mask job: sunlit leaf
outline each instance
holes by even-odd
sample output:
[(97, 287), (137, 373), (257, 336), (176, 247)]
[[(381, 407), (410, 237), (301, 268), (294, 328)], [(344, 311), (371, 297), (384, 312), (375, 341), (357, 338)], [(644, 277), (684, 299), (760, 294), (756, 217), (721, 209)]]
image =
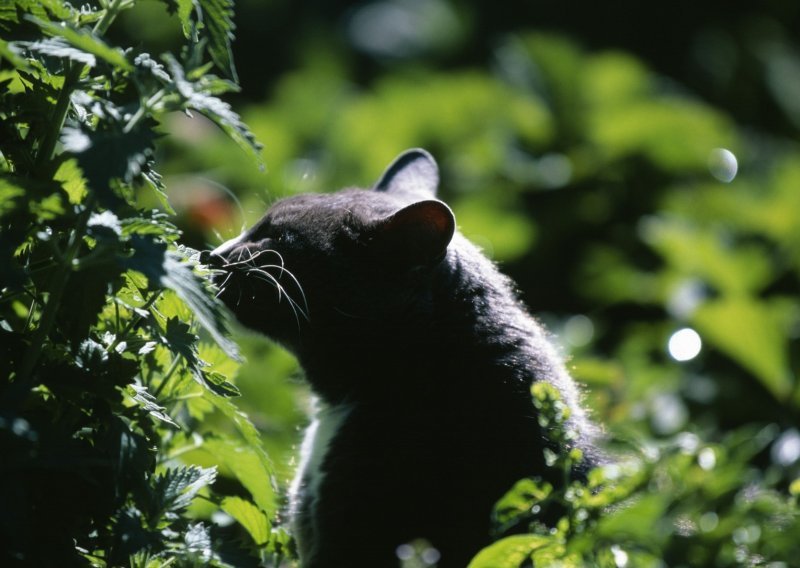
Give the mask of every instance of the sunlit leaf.
[(175, 58), (166, 56), (166, 62), (180, 95), (185, 99), (185, 106), (201, 113), (218, 125), (229, 137), (254, 158), (258, 164), (262, 165), (262, 159), (260, 154), (261, 146), (252, 133), (242, 121), (238, 114), (233, 111), (230, 105), (212, 94), (210, 90), (202, 83), (189, 81), (186, 77), (184, 70)]
[(181, 551), (183, 556), (195, 563), (201, 563), (204, 565), (208, 565), (214, 555), (211, 547), (212, 543), (209, 530), (203, 523), (197, 523), (195, 524), (190, 524), (187, 532), (184, 537), (185, 549)]
[(187, 507), (201, 489), (213, 483), (217, 476), (216, 468), (203, 468), (195, 466), (170, 468), (154, 477), (149, 498), (149, 513), (151, 519), (158, 519), (163, 513), (174, 513)]
[(53, 18), (67, 20), (73, 15), (73, 9), (70, 4), (59, 0), (11, 0), (0, 3), (0, 21), (4, 20), (19, 23), (18, 15), (20, 12), (32, 14), (43, 19), (48, 19), (52, 14)]
[(50, 35), (62, 38), (71, 45), (85, 53), (93, 55), (106, 61), (115, 67), (127, 71), (132, 71), (133, 67), (121, 50), (111, 47), (92, 33), (83, 29), (76, 29), (65, 23), (61, 25), (46, 21), (31, 16), (30, 20)]
[(51, 38), (31, 43), (26, 45), (27, 49), (33, 52), (48, 56), (67, 59), (93, 67), (96, 65), (96, 57), (92, 54), (74, 47), (63, 38)]
[[(206, 31), (209, 42), (208, 51), (216, 65), (228, 76), (233, 80), (237, 80), (236, 71), (234, 67), (231, 45), (233, 38), (233, 31), (235, 27), (233, 21), (233, 12), (234, 4), (233, 0), (195, 0), (196, 4), (202, 9), (202, 24), (206, 27)], [(178, 12), (185, 12), (185, 7)]]
[(548, 537), (537, 535), (515, 535), (501, 540), (484, 549), (472, 559), (467, 568), (520, 568), (534, 551), (552, 545), (554, 540)]
[(769, 304), (744, 297), (729, 297), (711, 301), (700, 306), (694, 316), (693, 320), (702, 336), (720, 350), (754, 374), (773, 395), (780, 400), (785, 400), (794, 385), (788, 366), (787, 340), (784, 327), (780, 325), (780, 319), (770, 308)]
[[(243, 436), (247, 445), (243, 445), (231, 439), (215, 438), (209, 437), (204, 441), (203, 448), (218, 464), (227, 468), (252, 495), (254, 503), (264, 512), (271, 514), (275, 512), (277, 495), (272, 467), (260, 444), (256, 445), (252, 444), (252, 438), (248, 441), (247, 436)], [(223, 410), (222, 406), (227, 406), (228, 399), (214, 396), (211, 402), (229, 418), (231, 412), (230, 407)], [(238, 415), (233, 422), (240, 422), (247, 419), (245, 415), (239, 411), (235, 411)]]
[(111, 181), (119, 179), (129, 182), (142, 173), (142, 169), (150, 158), (156, 136), (150, 124), (141, 124), (127, 132), (118, 128), (96, 131), (88, 130), (83, 127), (67, 127), (63, 129), (61, 140), (65, 151), (75, 156), (89, 187), (100, 196), (107, 205), (118, 199), (110, 188)]
[[(158, 405), (156, 399), (150, 394), (145, 386), (137, 383), (134, 383), (128, 386), (129, 394), (133, 400), (152, 416), (157, 419), (176, 427), (178, 426), (166, 412), (165, 408)], [(155, 344), (151, 345), (154, 349)]]
[(266, 512), (274, 511), (276, 490), (273, 466), (262, 445), (259, 433), (247, 416), (230, 399), (209, 393), (205, 398), (218, 410), (235, 425), (245, 444), (241, 447), (214, 441), (207, 441), (206, 448), (214, 448), (213, 455), (230, 457), (235, 462), (242, 462), (234, 468), (234, 472), (243, 484), (250, 490), (256, 504)]
[(270, 534), (270, 523), (264, 512), (250, 502), (239, 497), (226, 497), (221, 504), (221, 509), (230, 515), (245, 528), (257, 545), (263, 545), (268, 541)]

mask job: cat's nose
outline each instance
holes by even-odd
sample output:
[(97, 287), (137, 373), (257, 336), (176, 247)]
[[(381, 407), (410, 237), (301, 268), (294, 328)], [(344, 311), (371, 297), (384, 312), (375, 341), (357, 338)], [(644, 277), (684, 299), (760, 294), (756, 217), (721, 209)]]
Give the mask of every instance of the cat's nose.
[(200, 263), (216, 266), (220, 266), (225, 263), (228, 253), (236, 247), (243, 239), (243, 235), (241, 235), (223, 243), (214, 249), (201, 251), (199, 257)]
[(200, 263), (208, 265), (217, 266), (222, 265), (224, 258), (210, 250), (202, 250), (199, 255), (199, 259)]

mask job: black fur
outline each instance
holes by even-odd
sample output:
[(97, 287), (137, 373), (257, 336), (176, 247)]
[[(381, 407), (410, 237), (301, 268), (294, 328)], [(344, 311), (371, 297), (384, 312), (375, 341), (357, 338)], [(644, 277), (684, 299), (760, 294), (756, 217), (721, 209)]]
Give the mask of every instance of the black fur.
[(508, 279), (455, 229), (452, 212), (434, 197), (439, 176), (435, 163), (425, 151), (411, 149), (392, 164), (373, 190), (350, 189), (327, 195), (303, 195), (277, 202), (254, 228), (214, 251), (217, 262), (228, 267), (220, 279), (222, 297), (242, 323), (275, 339), (295, 352), (324, 408), (347, 408), (346, 417), (330, 443), (319, 468), (323, 476), (316, 495), (308, 495), (309, 477), (298, 483), (295, 525), (303, 567), (397, 566), (396, 547), (418, 538), (426, 539), (441, 552), (440, 566), (463, 568), (478, 550), (488, 544), (492, 504), (521, 477), (547, 475), (542, 449), (549, 443), (537, 420), (530, 393), (531, 382), (542, 380), (554, 384), (572, 409), (572, 426), (580, 434), (578, 443), (593, 463), (591, 428), (579, 406), (574, 386), (540, 328), (520, 304)]

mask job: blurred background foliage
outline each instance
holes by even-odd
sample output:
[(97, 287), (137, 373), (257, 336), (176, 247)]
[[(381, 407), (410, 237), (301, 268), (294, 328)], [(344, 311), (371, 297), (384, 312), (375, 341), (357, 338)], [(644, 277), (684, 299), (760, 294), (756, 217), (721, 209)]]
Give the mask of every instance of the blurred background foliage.
[[(741, 550), (760, 541), (779, 542), (771, 531), (746, 532), (765, 521), (735, 517), (742, 525), (720, 528), (715, 516), (753, 502), (749, 487), (788, 497), (790, 484), (800, 475), (800, 228), (800, 5), (794, 0), (653, 3), (627, 1), (573, 6), (552, 2), (505, 3), (482, 0), (389, 0), (372, 2), (245, 0), (237, 1), (235, 57), (242, 88), (234, 105), (264, 146), (265, 173), (201, 116), (174, 115), (163, 127), (170, 133), (160, 149), (165, 181), (189, 246), (214, 245), (258, 219), (270, 203), (286, 195), (334, 190), (347, 185), (369, 187), (392, 158), (406, 147), (423, 146), (436, 155), (442, 170), (441, 197), (453, 206), (460, 228), (517, 281), (525, 302), (554, 334), (575, 377), (587, 386), (587, 404), (614, 443), (645, 455), (665, 446), (701, 461), (669, 462), (678, 482), (693, 463), (698, 472), (689, 488), (661, 483), (650, 490), (690, 496), (695, 508), (661, 506), (632, 513), (676, 520), (658, 535), (690, 541), (697, 535), (730, 540), (732, 563), (759, 565)], [(264, 442), (284, 480), (291, 476), (293, 455), (306, 414), (307, 395), (293, 358), (264, 340), (241, 334), (246, 359), (236, 380), (244, 395), (241, 404), (263, 432)], [(144, 2), (125, 15), (119, 30), (168, 50), (179, 39), (180, 29), (159, 4)], [(690, 493), (726, 473), (731, 479), (714, 495)], [(703, 538), (699, 550), (695, 565), (711, 565)], [(714, 464), (700, 460), (704, 443), (713, 446)], [(798, 543), (796, 508), (791, 527)]]

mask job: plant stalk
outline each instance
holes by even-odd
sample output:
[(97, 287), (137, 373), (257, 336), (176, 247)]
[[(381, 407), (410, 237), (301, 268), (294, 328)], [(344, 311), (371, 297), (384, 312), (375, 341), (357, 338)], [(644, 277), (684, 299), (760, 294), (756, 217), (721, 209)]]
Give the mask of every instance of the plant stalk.
[[(90, 192), (84, 205), (84, 209), (80, 214), (75, 228), (71, 231), (66, 251), (59, 270), (53, 275), (46, 303), (38, 326), (31, 337), (31, 343), (24, 355), (16, 375), (16, 380), (19, 394), (25, 396), (33, 385), (32, 374), (40, 358), (43, 348), (55, 321), (62, 297), (80, 249), (88, 222), (96, 202), (94, 195)], [(51, 178), (54, 173), (48, 165), (52, 161), (58, 140), (69, 112), (71, 95), (77, 85), (86, 66), (82, 64), (71, 63), (66, 71), (64, 82), (51, 118), (51, 128), (46, 134), (36, 156), (34, 175), (40, 179)], [(119, 12), (125, 0), (114, 0), (94, 27), (93, 32), (98, 35), (104, 34)]]
[(55, 272), (52, 279), (47, 300), (39, 324), (33, 334), (30, 345), (26, 351), (16, 375), (18, 383), (24, 387), (23, 392), (27, 392), (32, 385), (32, 373), (39, 359), (48, 336), (55, 321), (62, 297), (71, 273), (73, 261), (77, 258), (89, 218), (94, 207), (94, 198), (90, 195), (85, 206), (78, 219), (78, 223), (71, 233), (61, 270)]

